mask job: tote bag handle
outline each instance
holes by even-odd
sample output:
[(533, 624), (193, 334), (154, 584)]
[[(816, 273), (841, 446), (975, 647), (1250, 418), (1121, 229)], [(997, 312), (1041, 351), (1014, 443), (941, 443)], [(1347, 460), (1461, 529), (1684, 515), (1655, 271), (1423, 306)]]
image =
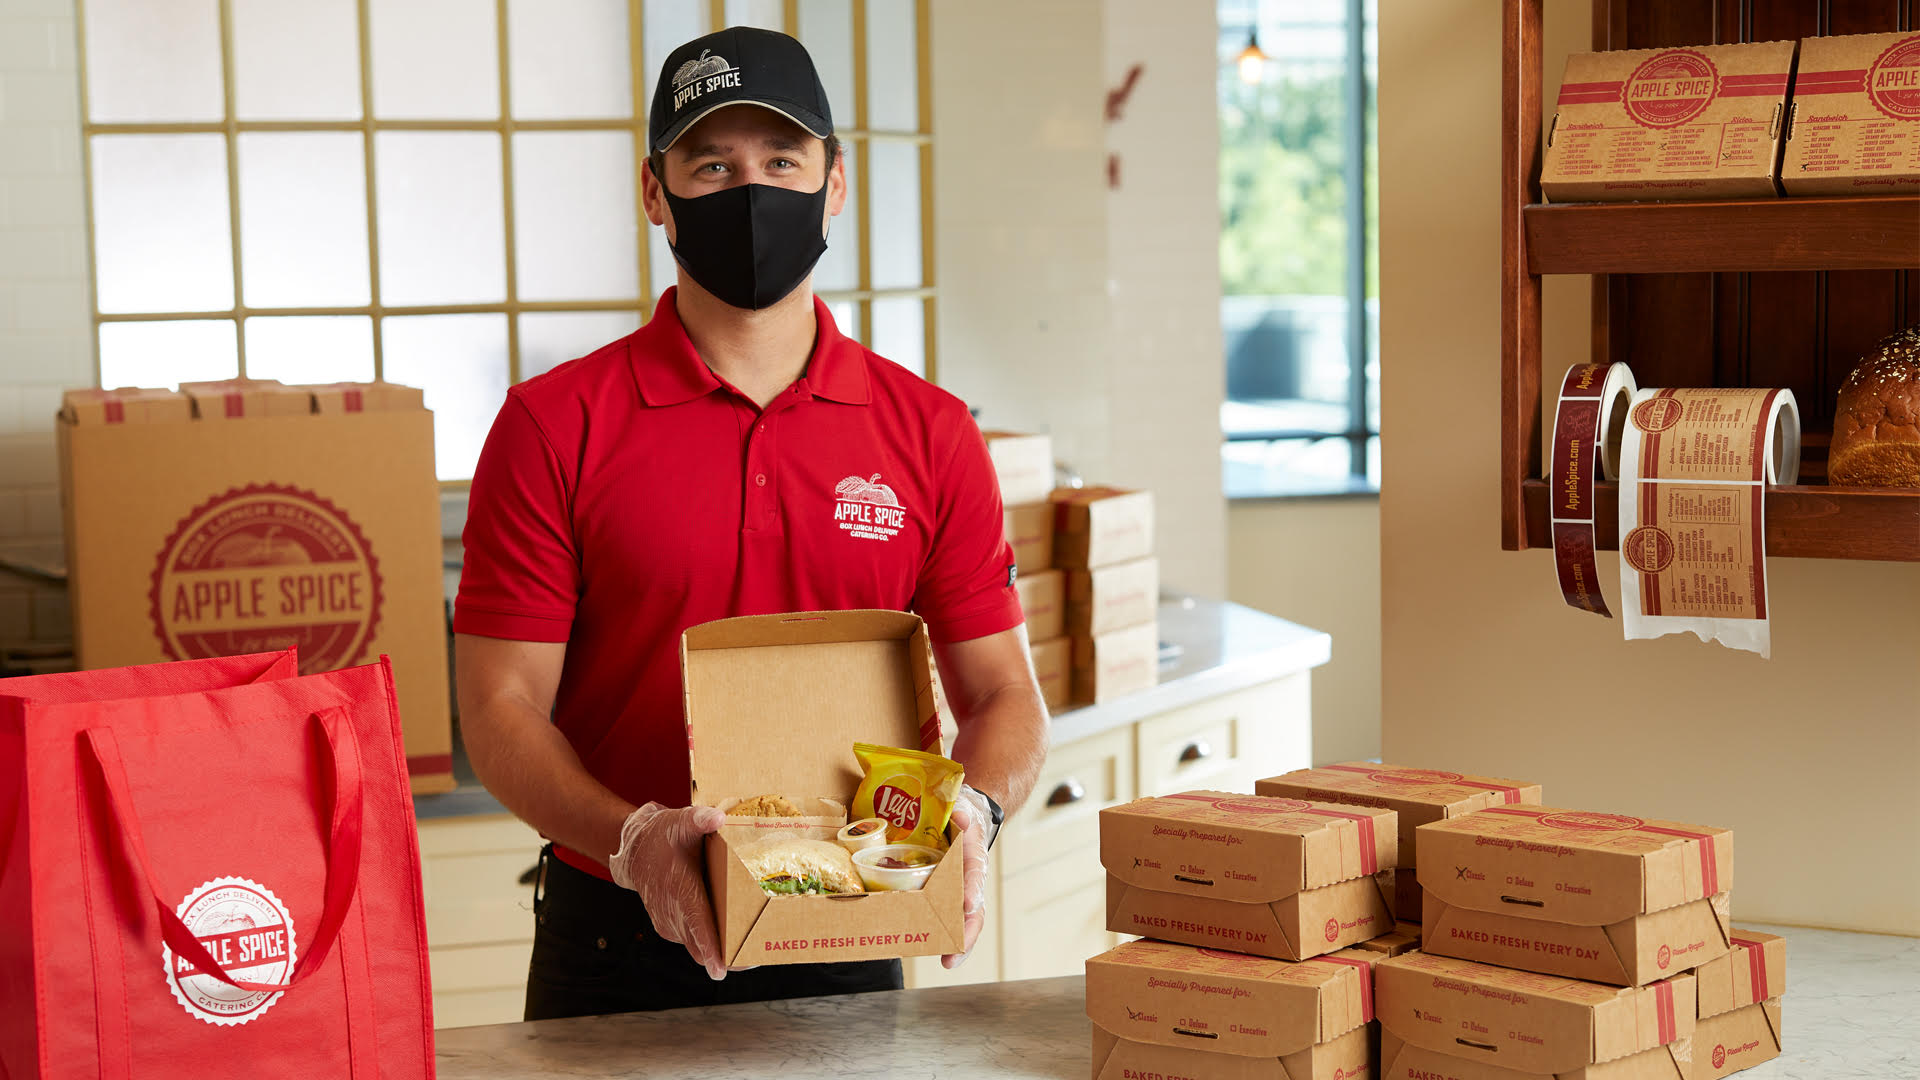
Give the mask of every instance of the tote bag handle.
[(252, 992), (279, 992), (301, 982), (319, 970), (336, 942), (357, 888), (363, 834), (361, 765), (357, 740), (343, 708), (331, 707), (311, 714), (322, 730), (333, 784), (327, 870), (322, 917), (310, 947), (284, 983), (257, 983), (236, 979), (211, 956), (165, 900), (149, 856), (114, 733), (105, 727), (84, 730), (83, 743), (100, 770), (105, 782), (111, 815), (130, 849), (151, 897), (165, 943), (197, 970), (233, 987)]

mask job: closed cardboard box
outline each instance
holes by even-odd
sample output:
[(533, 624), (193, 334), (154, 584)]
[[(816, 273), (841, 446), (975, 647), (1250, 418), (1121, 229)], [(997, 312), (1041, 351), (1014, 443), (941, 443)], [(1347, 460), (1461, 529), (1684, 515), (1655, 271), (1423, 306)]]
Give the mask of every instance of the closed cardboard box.
[(1781, 997), (1785, 988), (1785, 940), (1779, 936), (1734, 927), (1731, 939), (1732, 948), (1728, 955), (1699, 967), (1694, 973), (1698, 987), (1698, 1022), (1694, 1038), (1694, 1056), (1691, 1080), (1715, 1080), (1780, 1056), (1781, 1050)]
[(1054, 512), (1051, 502), (1041, 501), (1004, 507), (1004, 523), (1006, 538), (1013, 548), (1016, 566), (1021, 573), (1045, 571), (1052, 566), (1054, 541)]
[(1416, 840), (1424, 859), (1419, 878), (1425, 891), (1422, 947), (1427, 952), (1603, 983), (1636, 986), (1688, 970), (1727, 954), (1729, 943), (1729, 894), (1733, 873), (1733, 838), (1730, 830), (1611, 814), (1525, 806), (1503, 806), (1419, 827)]
[(1094, 487), (1078, 489), (1057, 489), (1051, 497), (1055, 511), (1054, 564), (1062, 568), (1083, 570), (1142, 558), (1154, 553), (1155, 519), (1152, 493), (1111, 487)]
[(1374, 968), (1375, 1009), (1383, 1030), (1381, 1058), (1383, 1077), (1443, 1077), (1449, 1080), (1688, 1080), (1695, 1039), (1695, 982), (1687, 973), (1639, 988), (1621, 988), (1458, 960), (1420, 951), (1381, 961)]
[(1030, 641), (1048, 640), (1062, 636), (1065, 628), (1066, 608), (1066, 578), (1063, 572), (1055, 570), (1045, 570), (1030, 574), (1020, 573), (1016, 579), (1016, 590), (1020, 600)]
[(305, 416), (315, 411), (311, 388), (284, 385), (277, 380), (249, 379), (233, 379), (218, 381), (181, 383), (179, 390), (191, 400), (194, 418), (204, 421), (214, 421), (270, 416)]
[(1545, 150), (1540, 183), (1543, 194), (1552, 202), (1685, 199), (1774, 196), (1796, 42), (1778, 42), (1574, 54), (1568, 60)]
[(1050, 436), (989, 430), (983, 432), (998, 480), (1004, 505), (1014, 505), (1045, 501), (1054, 486), (1054, 464)]
[[(1542, 785), (1516, 780), (1355, 761), (1302, 769), (1256, 782), (1256, 794), (1388, 808), (1397, 812), (1400, 834), (1400, 868), (1404, 870), (1418, 866), (1415, 833), (1419, 826), (1500, 805), (1540, 804)], [(1403, 917), (1418, 921), (1418, 912)]]
[(230, 409), (225, 388), (198, 388), (195, 395), (150, 391), (70, 391), (56, 424), (76, 658), (85, 669), (295, 648), (304, 674), (391, 657), (410, 773), (416, 793), (452, 789), (450, 712), (438, 486), (434, 466), (433, 416), (418, 405), (390, 409), (374, 383), (367, 396), (374, 404), (352, 413), (315, 414), (307, 388), (248, 385)]
[(1305, 960), (1377, 937), (1393, 927), (1382, 869), (1391, 869), (1398, 850), (1393, 811), (1203, 791), (1135, 800), (1100, 813), (1100, 857), (1108, 875), (1108, 930), (1289, 960)]
[(1419, 924), (1402, 922), (1395, 925), (1394, 929), (1387, 933), (1360, 943), (1355, 948), (1376, 952), (1389, 956), (1395, 956), (1412, 951), (1420, 946), (1421, 932)]
[(1152, 687), (1157, 684), (1159, 637), (1156, 622), (1099, 635), (1073, 639), (1073, 700), (1080, 705), (1102, 703)]
[(1031, 643), (1030, 651), (1043, 701), (1050, 710), (1058, 710), (1069, 706), (1072, 701), (1072, 644), (1070, 639), (1061, 637)]
[(1087, 637), (1154, 622), (1157, 618), (1159, 597), (1159, 564), (1157, 558), (1150, 557), (1091, 569), (1066, 571), (1066, 632), (1077, 637)]
[(1373, 1065), (1366, 1028), (1372, 1017), (1371, 967), (1382, 955), (1348, 949), (1300, 963), (1148, 940), (1126, 943), (1087, 962), (1086, 1008), (1093, 1027), (1093, 1077), (1097, 1080), (1135, 1080), (1142, 1077), (1218, 1077), (1314, 1080), (1372, 1077)]
[(1920, 33), (1890, 33), (1803, 39), (1793, 90), (1793, 106), (1780, 181), (1788, 195), (1876, 195), (1920, 192)]
[[(851, 746), (863, 742), (940, 752), (941, 732), (928, 635), (922, 620), (907, 612), (866, 610), (739, 617), (700, 624), (682, 634), (681, 656), (694, 804), (724, 807), (744, 797), (777, 792), (804, 808), (826, 800), (847, 806), (862, 778)], [(960, 953), (962, 864), (957, 844), (947, 852), (921, 889), (846, 897), (767, 894), (739, 859), (734, 843), (746, 838), (727, 827), (705, 839), (706, 870), (724, 956), (730, 966), (837, 962)]]

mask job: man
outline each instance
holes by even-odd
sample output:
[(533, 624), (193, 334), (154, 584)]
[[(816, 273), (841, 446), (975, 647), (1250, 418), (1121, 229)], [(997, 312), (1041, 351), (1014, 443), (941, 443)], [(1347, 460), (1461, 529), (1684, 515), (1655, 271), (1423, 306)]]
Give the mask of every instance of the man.
[[(1045, 751), (1045, 715), (1029, 660), (995, 478), (981, 436), (963, 403), (843, 337), (811, 289), (811, 272), (847, 190), (827, 99), (805, 49), (781, 33), (734, 27), (681, 46), (664, 63), (650, 118), (650, 160), (641, 180), (648, 220), (665, 228), (680, 269), (647, 325), (631, 336), (512, 389), (491, 431), (473, 479), (455, 631), (461, 727), (475, 771), (502, 803), (549, 839), (525, 1012), (530, 1019), (900, 987), (900, 962), (726, 969), (701, 866), (702, 837), (720, 826), (718, 811), (691, 806), (677, 642), (686, 627), (720, 617), (800, 610), (910, 608), (926, 619), (958, 730), (954, 753), (968, 773), (954, 819), (963, 830), (965, 949), (971, 949), (984, 919), (986, 855), (992, 829), (1026, 799)], [(836, 525), (837, 489), (854, 482), (891, 489), (898, 528), (856, 535)]]

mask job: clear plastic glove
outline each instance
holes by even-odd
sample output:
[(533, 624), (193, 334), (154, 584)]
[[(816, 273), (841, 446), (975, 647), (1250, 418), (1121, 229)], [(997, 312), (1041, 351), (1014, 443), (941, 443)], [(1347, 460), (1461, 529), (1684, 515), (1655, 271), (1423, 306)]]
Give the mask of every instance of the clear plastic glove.
[(703, 837), (719, 830), (725, 817), (718, 809), (700, 806), (672, 809), (651, 802), (635, 810), (622, 825), (620, 849), (607, 861), (614, 882), (639, 893), (659, 937), (685, 946), (695, 962), (703, 966), (714, 981), (724, 979), (727, 971), (717, 935), (716, 920), (702, 870)]
[(942, 956), (943, 966), (950, 970), (959, 967), (969, 956), (984, 925), (986, 914), (986, 889), (988, 874), (988, 844), (992, 822), (992, 814), (985, 797), (971, 787), (963, 784), (954, 805), (952, 819), (962, 830), (959, 842), (963, 859), (963, 947), (961, 953)]

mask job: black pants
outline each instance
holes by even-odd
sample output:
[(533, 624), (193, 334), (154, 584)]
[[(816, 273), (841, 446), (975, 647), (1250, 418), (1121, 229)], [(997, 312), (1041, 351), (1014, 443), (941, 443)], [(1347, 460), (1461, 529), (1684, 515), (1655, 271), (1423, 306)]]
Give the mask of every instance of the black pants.
[(544, 884), (535, 897), (536, 928), (526, 995), (525, 1020), (533, 1020), (897, 989), (904, 984), (899, 960), (833, 964), (778, 965), (731, 973), (716, 983), (682, 946), (657, 936), (638, 894), (554, 859), (550, 846), (541, 853)]

